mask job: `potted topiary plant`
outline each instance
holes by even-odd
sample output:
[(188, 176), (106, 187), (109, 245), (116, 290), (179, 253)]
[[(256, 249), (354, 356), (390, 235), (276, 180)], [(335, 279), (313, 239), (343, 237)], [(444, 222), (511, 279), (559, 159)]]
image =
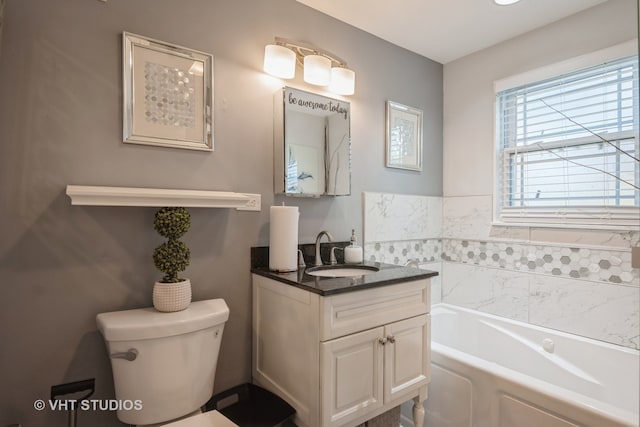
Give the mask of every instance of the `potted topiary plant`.
[(153, 304), (158, 311), (167, 312), (181, 311), (187, 308), (191, 301), (191, 281), (179, 277), (178, 273), (184, 271), (189, 264), (190, 258), (190, 251), (186, 244), (179, 240), (190, 228), (190, 213), (183, 207), (163, 207), (156, 212), (154, 220), (154, 229), (162, 236), (169, 239), (156, 248), (153, 254), (153, 260), (155, 265), (164, 275), (160, 281), (155, 282), (153, 290)]

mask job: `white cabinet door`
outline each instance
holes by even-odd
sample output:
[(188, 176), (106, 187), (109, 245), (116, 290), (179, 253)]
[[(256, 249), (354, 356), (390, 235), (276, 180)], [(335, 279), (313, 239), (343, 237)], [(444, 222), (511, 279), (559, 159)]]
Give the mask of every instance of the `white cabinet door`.
[(383, 367), (384, 347), (382, 343), (384, 327), (373, 329), (325, 342), (321, 344), (321, 362), (322, 382), (321, 386), (322, 402), (322, 427), (341, 425), (373, 410), (383, 406)]
[(429, 381), (430, 351), (430, 318), (428, 314), (415, 317), (384, 326), (385, 345), (384, 380), (385, 384), (384, 393), (384, 401), (389, 402), (399, 397), (411, 389), (426, 385)]

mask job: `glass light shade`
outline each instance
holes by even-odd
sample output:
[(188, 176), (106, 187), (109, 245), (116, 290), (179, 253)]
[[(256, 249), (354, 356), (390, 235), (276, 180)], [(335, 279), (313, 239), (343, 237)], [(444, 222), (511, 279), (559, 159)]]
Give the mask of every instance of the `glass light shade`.
[(304, 57), (304, 81), (308, 83), (320, 86), (328, 86), (331, 80), (331, 60), (323, 56), (317, 55), (308, 55)]
[(494, 2), (498, 5), (510, 5), (516, 3), (521, 0), (494, 0)]
[(331, 70), (331, 81), (329, 86), (329, 90), (334, 93), (341, 95), (353, 95), (355, 90), (355, 72), (349, 69), (340, 67), (333, 67)]
[(265, 51), (263, 69), (265, 72), (276, 77), (286, 79), (290, 79), (295, 76), (296, 58), (295, 52), (283, 46), (277, 45), (265, 45)]

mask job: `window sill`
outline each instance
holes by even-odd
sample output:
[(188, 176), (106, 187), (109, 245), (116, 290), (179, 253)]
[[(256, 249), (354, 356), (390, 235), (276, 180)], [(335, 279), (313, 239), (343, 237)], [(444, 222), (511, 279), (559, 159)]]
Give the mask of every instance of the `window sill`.
[(493, 214), (492, 225), (507, 227), (524, 227), (547, 228), (565, 229), (569, 228), (578, 229), (627, 231), (640, 231), (640, 208), (634, 206), (616, 207), (559, 207), (515, 208), (503, 208), (499, 210), (494, 210)]
[(578, 229), (598, 231), (636, 232), (640, 232), (640, 224), (636, 225), (630, 224), (610, 224), (568, 223), (551, 222), (548, 219), (546, 222), (540, 221), (520, 221), (516, 222), (506, 221), (492, 221), (491, 225), (496, 227), (513, 228), (542, 228), (565, 229)]

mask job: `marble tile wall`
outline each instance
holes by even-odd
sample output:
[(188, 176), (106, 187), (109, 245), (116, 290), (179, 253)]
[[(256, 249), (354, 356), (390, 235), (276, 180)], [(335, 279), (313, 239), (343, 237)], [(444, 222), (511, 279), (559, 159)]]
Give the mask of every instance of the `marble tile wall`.
[[(364, 255), (365, 259), (376, 262), (381, 262), (399, 265), (404, 265), (411, 260), (418, 261), (420, 268), (441, 272), (441, 264), (442, 243), (440, 237), (442, 233), (442, 198), (410, 195), (364, 192), (363, 197), (364, 227)], [(441, 301), (441, 278), (438, 276), (431, 279), (432, 289), (431, 299), (433, 304)]]
[(631, 246), (640, 244), (640, 232), (599, 230), (584, 229), (525, 227), (496, 227), (491, 225), (492, 217), (492, 196), (488, 195), (478, 196), (444, 197), (442, 204), (442, 237), (451, 239), (507, 241), (512, 240), (524, 242), (539, 242), (546, 245), (557, 245), (569, 247), (584, 247), (591, 248), (596, 247), (617, 248), (628, 251)]
[(442, 301), (448, 303), (575, 334), (633, 348), (640, 349), (640, 315), (638, 311), (640, 304), (640, 287), (610, 284), (589, 281), (546, 276), (517, 271), (501, 270), (484, 266), (443, 262), (442, 271)]
[(365, 231), (365, 258), (374, 261), (403, 265), (409, 260), (417, 260), (422, 268), (439, 271), (441, 275), (432, 284), (432, 301), (451, 303), (636, 349), (640, 348), (640, 271), (631, 267), (630, 247), (640, 242), (640, 233), (527, 227), (491, 227), (491, 196), (449, 197), (445, 198), (375, 193), (364, 193), (363, 200)]
[(411, 240), (421, 240), (433, 238), (440, 238), (442, 233), (442, 198), (410, 195), (364, 192), (363, 197), (364, 225), (364, 240), (368, 243), (387, 242)]

